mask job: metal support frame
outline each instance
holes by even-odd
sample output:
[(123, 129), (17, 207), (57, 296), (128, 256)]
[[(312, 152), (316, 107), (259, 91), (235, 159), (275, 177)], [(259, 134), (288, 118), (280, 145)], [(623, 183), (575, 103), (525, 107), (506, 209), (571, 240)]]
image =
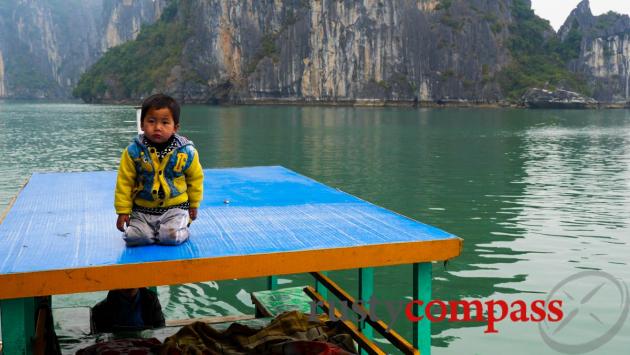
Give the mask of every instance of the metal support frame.
[[(315, 289), (318, 294), (321, 295), (322, 299), (326, 301), (328, 300), (328, 288), (318, 280), (316, 278), (315, 283)], [(325, 312), (324, 308), (318, 306), (318, 310), (322, 312)], [(322, 271), (321, 274), (325, 276), (328, 276), (328, 272), (326, 272)]]
[[(385, 322), (367, 317), (366, 320), (369, 325), (405, 355), (419, 355), (419, 352), (412, 345), (412, 344), (394, 330), (389, 327)], [(345, 302), (350, 309), (359, 309), (362, 314), (369, 314), (369, 311), (361, 303), (356, 300), (329, 278), (317, 272), (312, 272), (313, 277), (317, 280), (342, 302)]]
[(270, 290), (274, 290), (278, 289), (278, 280), (277, 276), (268, 276), (267, 279), (267, 289)]
[(325, 313), (329, 314), (333, 313), (336, 318), (340, 320), (340, 325), (351, 334), (353, 338), (362, 349), (365, 349), (367, 354), (372, 355), (385, 355), (385, 353), (381, 350), (370, 340), (362, 333), (357, 328), (350, 320), (344, 320), (342, 313), (327, 302), (310, 286), (307, 286), (303, 291), (314, 301), (321, 304)]
[[(2, 346), (4, 355), (20, 355), (32, 353), (33, 349), (32, 341), (35, 333), (37, 305), (37, 298), (24, 298), (0, 300), (0, 321), (3, 325), (2, 330)], [(423, 306), (431, 301), (432, 264), (428, 262), (413, 264), (413, 287), (412, 296), (414, 300), (422, 301)], [(419, 350), (422, 355), (431, 355), (431, 325), (427, 317), (423, 317), (420, 321), (413, 324), (413, 347)], [(364, 301), (361, 305), (367, 313), (371, 306), (368, 301), (372, 298), (374, 290), (374, 268), (359, 268), (359, 301)], [(338, 287), (325, 277), (328, 272), (322, 272), (324, 279), (318, 277), (316, 272), (316, 290), (326, 300), (328, 291), (331, 286), (339, 293)], [(364, 335), (366, 339), (373, 340), (373, 334), (374, 328), (369, 324), (378, 324), (380, 329), (382, 325), (369, 320), (369, 322), (359, 322), (357, 329)], [(266, 281), (270, 290), (277, 289), (277, 276), (269, 276)], [(420, 306), (414, 302), (413, 311), (414, 315), (421, 315)], [(350, 300), (351, 305), (355, 302), (344, 293), (336, 295), (343, 300)], [(394, 339), (399, 342), (404, 344), (404, 338)], [(396, 334), (386, 334), (395, 337), (400, 337)], [(362, 354), (370, 353), (362, 349)]]
[(2, 324), (2, 346), (4, 355), (20, 355), (32, 353), (32, 342), (35, 332), (36, 313), (38, 305), (35, 298), (25, 298), (0, 300), (0, 321)]
[[(374, 268), (359, 268), (358, 272), (359, 288), (359, 301), (363, 302), (364, 307), (368, 310), (373, 307), (367, 302), (372, 298), (374, 289)], [(373, 340), (373, 329), (365, 320), (358, 323), (357, 327), (369, 340)], [(368, 354), (363, 348), (360, 354)]]
[[(426, 262), (424, 263), (413, 263), (413, 288), (412, 299), (422, 301), (423, 306), (431, 302), (432, 265), (430, 262)], [(413, 324), (413, 346), (419, 350), (422, 355), (431, 355), (431, 324), (428, 318), (425, 315), (421, 320)], [(414, 303), (413, 308), (413, 312), (416, 316), (421, 315), (418, 303)]]
[[(322, 296), (324, 300), (327, 300), (328, 296), (328, 291), (327, 287), (320, 282), (320, 281), (316, 279), (315, 286), (316, 291)], [(322, 275), (327, 276), (328, 276), (328, 272), (321, 272)]]

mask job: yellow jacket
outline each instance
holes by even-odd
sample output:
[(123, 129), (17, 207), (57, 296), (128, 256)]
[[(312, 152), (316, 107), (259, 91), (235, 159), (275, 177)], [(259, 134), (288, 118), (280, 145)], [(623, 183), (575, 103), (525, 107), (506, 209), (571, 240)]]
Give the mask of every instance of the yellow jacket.
[[(176, 148), (167, 154), (160, 163), (155, 148), (143, 144), (143, 136), (139, 135), (122, 153), (118, 174), (115, 192), (115, 208), (117, 214), (130, 214), (134, 204), (144, 207), (167, 207), (177, 205), (188, 201), (191, 208), (198, 208), (203, 196), (203, 171), (199, 161), (198, 153), (193, 146), (192, 142), (185, 138), (175, 134)], [(164, 192), (163, 198), (159, 197), (158, 192), (161, 186)]]

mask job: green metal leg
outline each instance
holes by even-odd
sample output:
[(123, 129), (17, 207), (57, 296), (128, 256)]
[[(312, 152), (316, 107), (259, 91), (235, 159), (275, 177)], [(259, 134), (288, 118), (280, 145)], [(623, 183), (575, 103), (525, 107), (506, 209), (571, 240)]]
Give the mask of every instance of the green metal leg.
[(267, 279), (267, 289), (270, 290), (274, 290), (278, 289), (278, 283), (277, 276), (268, 276)]
[[(373, 294), (374, 286), (374, 268), (359, 268), (359, 300), (364, 302), (368, 301), (372, 298)], [(365, 335), (368, 340), (373, 340), (373, 328), (364, 321), (358, 323), (358, 327), (361, 332)], [(369, 310), (373, 306), (368, 303), (364, 303), (365, 308)], [(361, 349), (361, 354), (369, 354), (363, 349)]]
[[(317, 293), (318, 293), (322, 296), (323, 300), (327, 301), (328, 299), (327, 294), (328, 296), (328, 291), (326, 287), (322, 284), (316, 280), (316, 282), (315, 286)], [(328, 276), (328, 272), (321, 272), (323, 275)], [(320, 306), (318, 310), (320, 312), (324, 312), (324, 311)]]
[[(429, 261), (428, 263), (417, 263), (413, 264), (413, 292), (412, 296), (414, 300), (419, 300), (423, 301), (423, 306), (430, 302), (431, 298), (432, 265)], [(418, 349), (422, 355), (430, 355), (431, 351), (431, 324), (427, 317), (423, 317), (419, 322), (413, 323), (413, 346)], [(414, 302), (413, 313), (416, 315), (421, 315), (418, 305)]]
[(20, 355), (32, 353), (32, 341), (35, 331), (35, 321), (37, 304), (35, 298), (21, 298), (17, 299), (0, 300), (0, 310), (1, 316), (0, 321), (2, 325), (2, 338), (4, 355)]

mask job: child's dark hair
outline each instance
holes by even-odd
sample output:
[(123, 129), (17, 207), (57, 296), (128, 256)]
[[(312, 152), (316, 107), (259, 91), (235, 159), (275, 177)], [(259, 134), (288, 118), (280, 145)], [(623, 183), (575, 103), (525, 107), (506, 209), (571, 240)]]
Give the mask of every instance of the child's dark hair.
[(148, 97), (143, 101), (141, 111), (141, 122), (143, 122), (146, 115), (150, 109), (159, 109), (168, 108), (172, 114), (175, 125), (179, 124), (180, 107), (176, 100), (169, 96), (164, 94), (159, 94), (155, 94)]

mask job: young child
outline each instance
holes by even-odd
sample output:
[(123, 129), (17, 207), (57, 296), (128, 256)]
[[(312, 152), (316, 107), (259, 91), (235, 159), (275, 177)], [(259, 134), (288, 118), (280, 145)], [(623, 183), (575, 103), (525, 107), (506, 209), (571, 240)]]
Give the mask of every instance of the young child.
[(177, 134), (179, 127), (180, 107), (174, 99), (162, 94), (155, 94), (144, 100), (141, 111), (141, 126), (144, 133), (135, 138), (122, 154), (115, 191), (115, 208), (118, 215), (116, 227), (124, 233), (123, 237), (128, 246), (143, 245), (156, 243), (160, 244), (177, 245), (187, 240), (189, 235), (188, 227), (190, 220), (195, 220), (202, 197), (203, 181), (203, 174), (198, 155), (191, 141)]

